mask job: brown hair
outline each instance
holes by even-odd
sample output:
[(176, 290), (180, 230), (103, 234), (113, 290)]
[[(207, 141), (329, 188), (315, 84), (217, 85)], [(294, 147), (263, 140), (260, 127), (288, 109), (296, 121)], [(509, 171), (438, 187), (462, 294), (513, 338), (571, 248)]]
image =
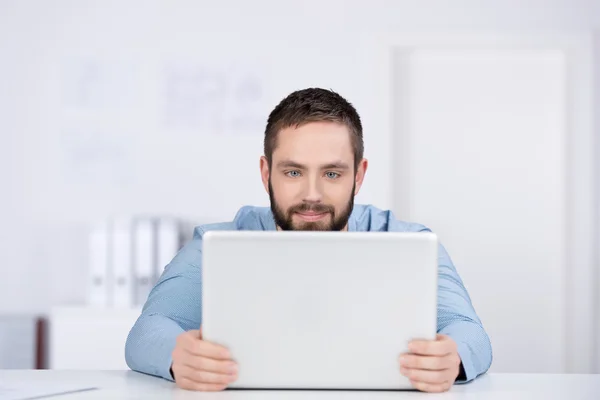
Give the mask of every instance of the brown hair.
[(355, 108), (345, 99), (334, 91), (318, 88), (309, 88), (292, 92), (278, 104), (269, 115), (265, 132), (264, 143), (264, 154), (270, 166), (272, 162), (272, 154), (277, 145), (277, 134), (283, 129), (290, 127), (297, 127), (310, 122), (328, 121), (341, 123), (349, 127), (354, 153), (355, 170), (363, 157), (364, 149), (361, 120)]

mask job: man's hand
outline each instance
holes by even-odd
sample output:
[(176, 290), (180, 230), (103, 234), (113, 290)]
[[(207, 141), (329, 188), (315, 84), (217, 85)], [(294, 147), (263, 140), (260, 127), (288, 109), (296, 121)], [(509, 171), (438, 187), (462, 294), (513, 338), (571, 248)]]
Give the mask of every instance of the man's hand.
[(192, 330), (178, 336), (175, 348), (172, 354), (172, 365), (171, 369), (177, 386), (183, 389), (203, 391), (220, 391), (225, 389), (229, 384), (237, 379), (237, 364), (231, 360), (231, 355), (228, 349), (213, 343), (202, 340), (202, 331)]
[(457, 345), (449, 336), (438, 334), (436, 340), (431, 341), (421, 340), (417, 340), (410, 342), (408, 346), (410, 353), (403, 354), (400, 358), (400, 370), (401, 374), (409, 378), (414, 387), (420, 391), (429, 392), (445, 392), (451, 388), (459, 374), (461, 361), (457, 351)]

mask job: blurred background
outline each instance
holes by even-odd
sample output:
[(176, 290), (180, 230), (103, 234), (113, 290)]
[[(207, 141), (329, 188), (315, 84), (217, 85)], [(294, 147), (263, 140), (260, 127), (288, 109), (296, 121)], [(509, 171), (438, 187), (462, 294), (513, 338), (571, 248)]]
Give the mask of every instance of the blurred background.
[(493, 372), (600, 373), (599, 169), (600, 103), (600, 1), (571, 0), (403, 1), (316, 0), (290, 1), (260, 0), (187, 1), (179, 0), (82, 1), (0, 0), (0, 368), (126, 369), (123, 353), (125, 337), (140, 311), (145, 294), (170, 257), (191, 237), (194, 224), (231, 220), (241, 205), (269, 205), (257, 170), (267, 115), (282, 98), (298, 88), (329, 87), (353, 102), (363, 119), (366, 157), (371, 161), (365, 184), (356, 201), (393, 210), (398, 218), (425, 224), (438, 233), (462, 277), (493, 343)]

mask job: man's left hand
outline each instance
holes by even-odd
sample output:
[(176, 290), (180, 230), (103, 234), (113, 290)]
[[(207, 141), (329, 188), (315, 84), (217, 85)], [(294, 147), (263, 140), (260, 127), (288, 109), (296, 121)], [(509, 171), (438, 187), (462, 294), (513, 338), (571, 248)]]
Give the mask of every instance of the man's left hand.
[(402, 354), (400, 358), (400, 370), (401, 374), (409, 378), (414, 387), (420, 391), (429, 392), (444, 392), (450, 389), (459, 375), (461, 360), (457, 351), (457, 346), (453, 339), (446, 335), (438, 334), (435, 340), (431, 341), (423, 340), (415, 340), (410, 342), (408, 346), (410, 353)]

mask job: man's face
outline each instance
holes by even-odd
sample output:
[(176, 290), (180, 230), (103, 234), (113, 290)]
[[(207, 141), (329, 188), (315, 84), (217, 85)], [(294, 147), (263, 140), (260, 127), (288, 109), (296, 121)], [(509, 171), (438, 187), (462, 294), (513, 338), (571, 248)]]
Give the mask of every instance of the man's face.
[(344, 125), (332, 122), (311, 122), (296, 128), (290, 127), (278, 132), (277, 145), (272, 154), (272, 164), (270, 168), (265, 158), (261, 158), (261, 173), (264, 185), (269, 194), (273, 214), (278, 228), (284, 230), (317, 230), (321, 231), (346, 230), (349, 216), (353, 209), (354, 197), (360, 189), (367, 165), (367, 160), (361, 160), (355, 175), (354, 164), (354, 156), (349, 129)]

